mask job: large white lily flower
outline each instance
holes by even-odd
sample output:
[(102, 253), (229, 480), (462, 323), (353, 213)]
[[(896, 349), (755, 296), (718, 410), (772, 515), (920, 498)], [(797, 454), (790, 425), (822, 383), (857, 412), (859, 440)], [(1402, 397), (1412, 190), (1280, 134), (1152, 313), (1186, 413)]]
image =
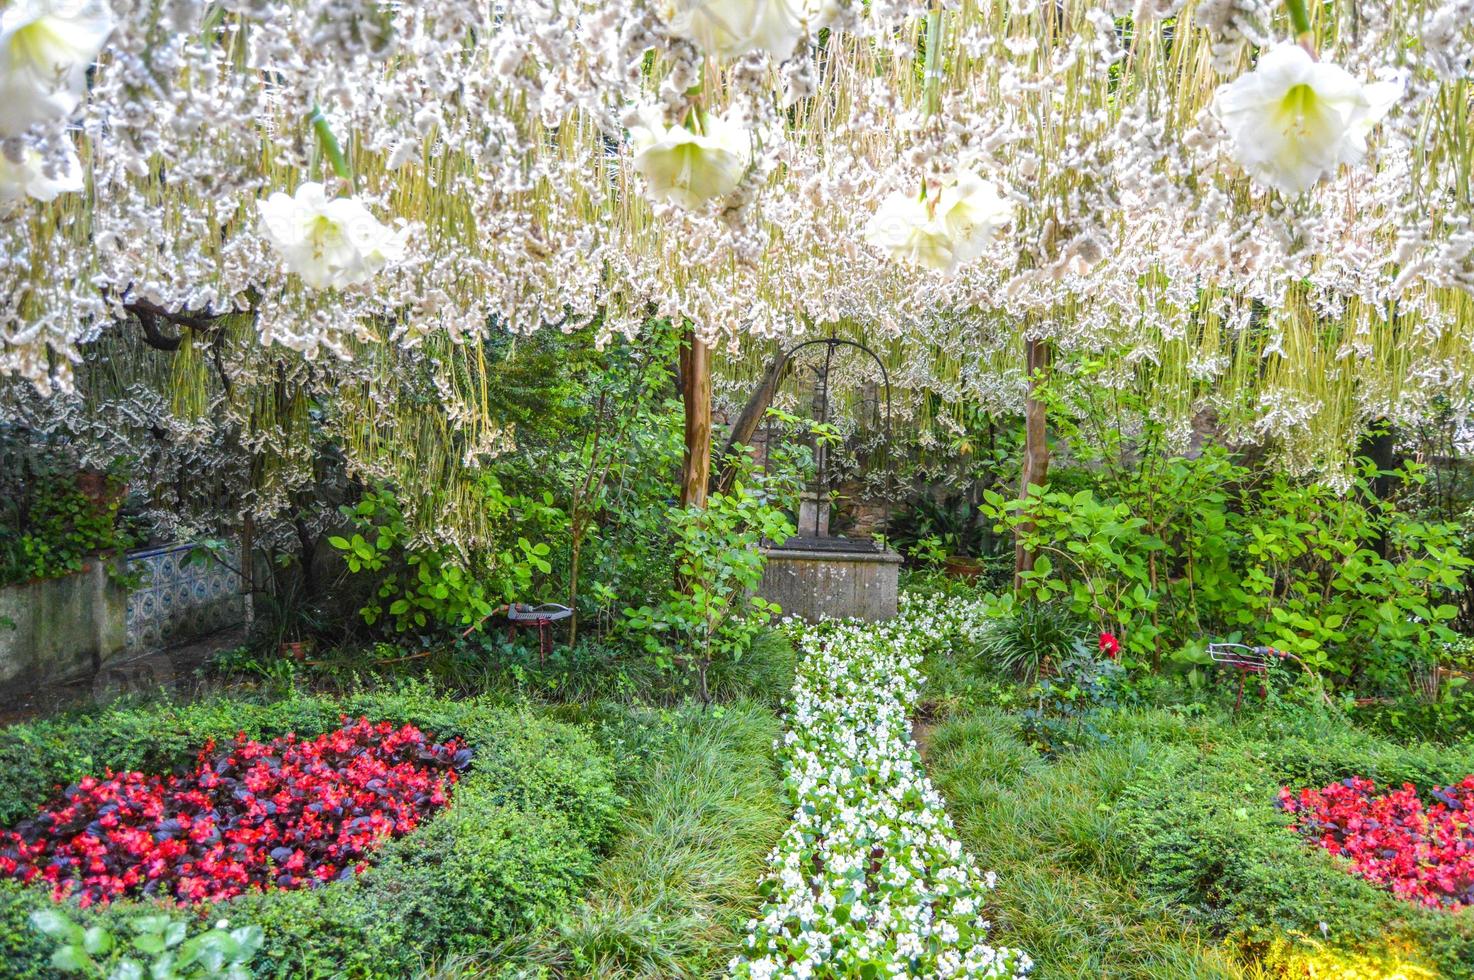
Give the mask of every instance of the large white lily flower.
[(943, 186), (938, 196), (936, 216), (943, 224), (952, 241), (953, 261), (957, 265), (971, 261), (979, 256), (994, 239), (1001, 228), (1013, 220), (1015, 204), (1001, 195), (996, 185), (971, 172), (963, 172), (951, 183)]
[(404, 235), (381, 224), (360, 201), (352, 197), (328, 198), (321, 183), (303, 183), (292, 197), (279, 191), (259, 203), (262, 234), (279, 253), (288, 271), (299, 275), (307, 286), (317, 289), (349, 286), (364, 282), (404, 254)]
[(953, 241), (944, 224), (936, 220), (926, 201), (915, 194), (899, 192), (888, 197), (866, 224), (863, 235), (867, 242), (886, 251), (891, 258), (938, 271), (949, 271), (954, 265)]
[(1401, 94), (1401, 83), (1364, 84), (1336, 65), (1316, 61), (1299, 45), (1287, 42), (1261, 56), (1254, 70), (1220, 88), (1215, 98), (1215, 109), (1232, 138), (1232, 155), (1257, 181), (1287, 194), (1301, 194), (1342, 164), (1358, 164), (1366, 152), (1366, 136)]
[(49, 202), (61, 194), (81, 191), (84, 185), (81, 169), (75, 152), (68, 148), (61, 162), (61, 166), (48, 175), (46, 160), (38, 150), (28, 146), (22, 148), (20, 161), (11, 160), (5, 153), (0, 153), (0, 204), (10, 204), (28, 197), (38, 201)]
[(751, 138), (744, 128), (720, 117), (701, 114), (698, 133), (682, 125), (666, 126), (656, 110), (647, 109), (631, 128), (635, 167), (645, 179), (648, 197), (656, 201), (669, 201), (687, 209), (699, 209), (708, 202), (730, 194), (741, 181), (750, 160)]
[(950, 178), (928, 200), (902, 191), (887, 198), (865, 226), (864, 237), (867, 242), (885, 250), (891, 258), (934, 270), (950, 273), (981, 255), (1001, 227), (1013, 218), (1013, 203), (1002, 197), (995, 185), (972, 172), (965, 171)]
[(753, 51), (766, 50), (780, 61), (790, 58), (804, 34), (809, 4), (801, 0), (666, 0), (665, 13), (667, 23), (673, 33), (693, 42), (708, 55), (724, 58), (734, 58)]
[(16, 136), (35, 123), (65, 118), (75, 110), (85, 89), (87, 69), (99, 54), (114, 25), (112, 14), (104, 3), (57, 0), (19, 0), (0, 12), (0, 136)]

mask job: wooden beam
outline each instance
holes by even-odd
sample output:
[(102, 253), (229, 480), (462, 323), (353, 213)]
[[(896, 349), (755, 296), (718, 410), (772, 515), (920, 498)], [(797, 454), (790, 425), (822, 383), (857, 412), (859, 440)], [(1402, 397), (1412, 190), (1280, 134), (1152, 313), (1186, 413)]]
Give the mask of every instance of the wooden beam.
[(713, 485), (714, 492), (725, 492), (730, 489), (738, 469), (728, 461), (738, 445), (749, 446), (774, 398), (788, 363), (786, 352), (780, 352), (769, 362), (763, 378), (757, 389), (753, 392), (731, 429), (720, 457), (720, 469)]
[[(1028, 386), (1025, 403), (1025, 443), (1019, 490), (1019, 499), (1028, 499), (1030, 486), (1044, 486), (1047, 481), (1049, 458), (1047, 440), (1046, 405), (1038, 396), (1039, 387), (1043, 384), (1051, 362), (1051, 347), (1048, 340), (1035, 338), (1026, 340), (1026, 360), (1028, 372)], [(1015, 589), (1021, 585), (1021, 574), (1034, 568), (1035, 555), (1023, 546), (1022, 535), (1032, 529), (1030, 525), (1019, 525), (1016, 544)]]
[(688, 326), (681, 352), (681, 375), (685, 422), (685, 454), (680, 502), (683, 507), (706, 508), (711, 465), (712, 409), (711, 350)]

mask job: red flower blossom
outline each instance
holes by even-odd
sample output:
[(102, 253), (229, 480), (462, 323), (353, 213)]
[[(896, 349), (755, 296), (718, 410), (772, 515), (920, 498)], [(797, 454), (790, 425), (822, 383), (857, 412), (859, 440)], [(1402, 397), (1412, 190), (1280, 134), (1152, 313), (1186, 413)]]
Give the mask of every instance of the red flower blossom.
[(437, 745), (415, 727), (345, 720), (341, 730), (303, 741), (291, 735), (262, 744), (239, 735), (224, 753), (211, 740), (202, 748), (193, 771), (183, 776), (149, 776), (136, 772), (84, 778), (62, 792), (60, 801), (9, 831), (0, 831), (0, 876), (48, 882), (55, 900), (76, 896), (83, 907), (124, 896), (172, 897), (185, 902), (218, 901), (251, 890), (317, 886), (362, 871), (365, 857), (389, 838), (412, 832), (422, 820), (447, 803), (451, 789), (470, 761), (471, 751), (454, 740)]
[(1114, 660), (1118, 658), (1120, 649), (1120, 644), (1118, 639), (1111, 633), (1103, 630), (1099, 635), (1099, 650), (1110, 659)]
[(1298, 795), (1283, 787), (1278, 794), (1278, 805), (1296, 817), (1291, 826), (1329, 853), (1347, 859), (1354, 873), (1402, 897), (1430, 907), (1457, 910), (1474, 904), (1474, 775), (1454, 785), (1432, 789), (1433, 805), (1427, 806), (1410, 783), (1377, 796), (1374, 782), (1356, 776), (1320, 789), (1303, 789)]

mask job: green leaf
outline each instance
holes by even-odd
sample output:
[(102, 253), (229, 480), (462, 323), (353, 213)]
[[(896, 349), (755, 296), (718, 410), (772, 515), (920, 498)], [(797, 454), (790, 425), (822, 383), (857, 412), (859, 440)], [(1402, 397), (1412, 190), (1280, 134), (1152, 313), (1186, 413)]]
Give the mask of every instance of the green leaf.
[(334, 548), (340, 550), (350, 550), (350, 544), (348, 540), (340, 536), (329, 536), (328, 543)]
[(141, 964), (130, 958), (123, 958), (108, 975), (108, 980), (144, 980), (145, 973)]
[(80, 947), (72, 945), (65, 945), (55, 950), (50, 959), (52, 967), (62, 973), (74, 973), (81, 972), (87, 969), (90, 963), (89, 959)]
[(105, 929), (99, 926), (91, 926), (84, 931), (83, 946), (87, 953), (94, 955), (104, 955), (114, 947), (114, 940), (111, 934)]
[(66, 939), (74, 927), (70, 920), (62, 913), (53, 909), (42, 909), (31, 913), (30, 922), (33, 928), (50, 938), (59, 940)]

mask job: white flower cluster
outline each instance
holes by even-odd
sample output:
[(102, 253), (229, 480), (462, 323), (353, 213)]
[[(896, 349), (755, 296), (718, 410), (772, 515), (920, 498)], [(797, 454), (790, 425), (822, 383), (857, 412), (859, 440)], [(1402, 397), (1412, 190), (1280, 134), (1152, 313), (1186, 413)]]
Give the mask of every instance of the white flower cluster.
[(907, 712), (921, 685), (919, 666), (925, 634), (918, 620), (881, 624), (827, 623), (799, 635), (800, 658), (783, 748), (794, 818), (769, 859), (773, 869), (761, 888), (769, 902), (752, 924), (745, 949), (731, 964), (733, 976), (745, 978), (944, 977), (1012, 977), (1027, 973), (1032, 963), (1023, 952), (989, 946), (984, 906), (995, 876), (980, 871), (956, 838), (940, 797), (926, 777), (909, 731)]

